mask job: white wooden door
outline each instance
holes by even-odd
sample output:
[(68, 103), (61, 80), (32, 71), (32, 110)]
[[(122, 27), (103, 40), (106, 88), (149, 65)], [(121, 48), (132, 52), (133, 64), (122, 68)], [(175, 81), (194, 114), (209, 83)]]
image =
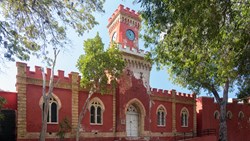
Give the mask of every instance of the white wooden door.
[(137, 137), (138, 135), (138, 114), (136, 109), (134, 109), (134, 105), (133, 107), (129, 107), (126, 114), (126, 130), (127, 136), (132, 137)]

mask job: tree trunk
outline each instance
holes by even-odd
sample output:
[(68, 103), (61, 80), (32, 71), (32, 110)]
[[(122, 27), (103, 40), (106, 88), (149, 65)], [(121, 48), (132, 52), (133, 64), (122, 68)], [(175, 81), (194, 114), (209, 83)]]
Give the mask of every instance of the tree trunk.
[[(227, 121), (226, 114), (227, 110), (226, 109), (228, 98), (229, 85), (229, 81), (228, 79), (225, 83), (223, 90), (223, 98), (221, 99), (217, 91), (214, 86), (215, 85), (212, 85), (208, 87), (207, 88), (212, 91), (213, 94), (216, 100), (220, 107), (220, 115), (219, 132), (219, 141), (225, 141), (229, 140), (227, 138), (227, 126), (226, 119)], [(207, 86), (209, 85), (204, 85)]]
[(55, 47), (54, 50), (54, 59), (52, 65), (51, 73), (50, 75), (49, 88), (47, 96), (46, 93), (46, 78), (44, 70), (44, 67), (42, 70), (43, 85), (42, 92), (44, 106), (42, 106), (43, 110), (42, 108), (42, 125), (40, 134), (39, 141), (45, 141), (47, 129), (47, 119), (49, 108), (49, 101), (52, 96), (52, 94), (54, 86), (54, 70), (56, 62), (57, 56), (58, 55), (60, 51), (59, 50), (57, 51)]
[(45, 141), (46, 134), (47, 130), (47, 122), (48, 110), (49, 106), (48, 105), (48, 97), (46, 96), (42, 99), (44, 100), (44, 104), (42, 112), (42, 128), (40, 134), (40, 141)]
[(224, 102), (224, 101), (220, 103), (220, 119), (219, 134), (219, 141), (227, 141), (227, 130), (226, 115), (226, 106), (227, 102)]
[(94, 92), (92, 87), (91, 90), (90, 90), (87, 98), (85, 102), (79, 115), (77, 128), (76, 137), (76, 141), (79, 141), (80, 134), (81, 122), (83, 118), (86, 113), (87, 107), (89, 105), (89, 101)]
[(229, 81), (228, 79), (225, 83), (225, 85), (223, 91), (223, 97), (222, 101), (219, 102), (220, 106), (220, 120), (219, 135), (219, 141), (226, 141), (228, 140), (227, 135), (227, 124), (226, 119), (227, 121), (227, 116), (226, 112), (227, 112), (226, 108), (228, 99)]

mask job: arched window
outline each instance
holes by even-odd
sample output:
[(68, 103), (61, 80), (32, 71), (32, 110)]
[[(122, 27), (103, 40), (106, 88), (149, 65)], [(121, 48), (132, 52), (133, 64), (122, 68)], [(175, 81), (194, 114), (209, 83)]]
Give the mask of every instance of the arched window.
[(232, 112), (231, 111), (227, 111), (227, 119), (231, 120), (232, 118)]
[[(59, 110), (58, 106), (58, 102), (54, 99), (56, 98), (53, 97), (49, 99), (48, 112), (47, 119), (47, 123), (58, 123), (58, 108)], [(44, 109), (45, 103), (43, 103), (43, 108), (41, 109)]]
[(157, 125), (160, 126), (165, 126), (166, 124), (166, 110), (161, 104), (157, 109)]
[(241, 120), (243, 120), (244, 116), (244, 114), (241, 110), (238, 115), (238, 119)]
[(90, 113), (90, 124), (94, 125), (98, 125), (102, 124), (103, 120), (103, 114), (104, 108), (102, 103), (99, 98), (95, 98), (91, 100), (90, 105), (90, 109), (89, 107)]
[(188, 127), (188, 120), (189, 114), (187, 108), (183, 107), (185, 108), (182, 108), (181, 113), (181, 126), (184, 127)]
[(219, 119), (220, 115), (218, 111), (216, 110), (214, 113), (214, 119)]

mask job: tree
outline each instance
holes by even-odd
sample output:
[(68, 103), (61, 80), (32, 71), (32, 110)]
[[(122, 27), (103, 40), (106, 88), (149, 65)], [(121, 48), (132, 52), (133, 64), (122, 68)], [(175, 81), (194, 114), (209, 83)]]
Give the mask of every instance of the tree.
[(50, 73), (49, 88), (47, 93), (46, 90), (46, 80), (45, 71), (44, 73), (45, 68), (42, 68), (43, 87), (42, 90), (43, 103), (42, 116), (42, 124), (39, 140), (41, 141), (45, 141), (47, 129), (47, 119), (49, 108), (49, 101), (51, 97), (52, 99), (52, 94), (54, 86), (54, 69), (56, 64), (56, 60), (59, 53), (59, 49), (58, 51), (55, 47), (54, 49), (54, 58), (52, 64), (51, 75)]
[(238, 99), (240, 99), (244, 101), (245, 102), (247, 102), (249, 100), (250, 96), (250, 76), (248, 75), (249, 76), (244, 76), (242, 80), (241, 78), (242, 81), (238, 81), (239, 87), (238, 86), (239, 92), (237, 94)]
[[(237, 81), (239, 92), (238, 91), (237, 96), (240, 100), (241, 99), (246, 102), (249, 99), (250, 95), (250, 62), (249, 64), (250, 56), (250, 50), (247, 51), (243, 53), (245, 54), (242, 54), (241, 61), (238, 63), (242, 64), (240, 68), (242, 74), (244, 74), (243, 76), (239, 77), (238, 82)], [(247, 62), (249, 63), (244, 63)], [(244, 69), (245, 68), (247, 69)]]
[[(104, 45), (101, 40), (101, 39), (98, 33), (93, 39), (89, 39), (85, 41), (84, 42), (84, 48), (85, 54), (81, 55), (78, 60), (77, 65), (78, 68), (81, 73), (81, 86), (86, 88), (89, 89), (88, 97), (87, 98), (85, 102), (79, 115), (77, 131), (76, 136), (76, 140), (78, 141), (80, 132), (81, 124), (82, 120), (84, 116), (91, 97), (94, 93), (99, 93), (103, 94), (108, 93), (112, 93), (116, 85), (116, 80), (122, 72), (125, 65), (123, 58), (122, 60), (122, 55), (117, 48), (113, 45), (108, 49), (104, 52)], [(111, 85), (109, 86), (109, 88), (107, 84)]]
[(219, 1), (209, 0), (198, 1), (196, 0), (163, 0), (137, 0), (136, 2), (140, 3), (143, 8), (141, 13), (146, 25), (144, 38), (146, 42), (146, 46), (152, 49), (150, 56), (153, 61), (157, 64), (158, 68), (166, 66), (170, 73), (171, 77), (174, 82), (195, 92), (199, 93), (202, 89), (207, 91), (213, 95), (220, 106), (220, 117), (219, 140), (222, 141), (227, 141), (226, 108), (229, 91), (233, 88), (235, 83), (240, 78), (245, 79), (241, 76), (245, 75), (246, 67), (250, 62), (249, 60), (245, 60), (246, 56), (244, 54), (250, 50), (250, 45), (249, 41), (250, 37), (250, 3), (245, 0), (217, 0)]
[(3, 63), (5, 58), (13, 61), (17, 58), (21, 60), (29, 60), (31, 53), (39, 57), (41, 54), (42, 48), (45, 48), (49, 46), (58, 47), (56, 48), (69, 46), (70, 41), (67, 37), (67, 28), (73, 28), (79, 35), (83, 35), (84, 32), (92, 29), (94, 25), (98, 24), (92, 14), (94, 12), (103, 12), (103, 4), (105, 0), (87, 0), (85, 1), (79, 0), (15, 0), (1, 0), (0, 3), (0, 42), (1, 50), (4, 54), (4, 57), (1, 56), (1, 63)]
[(63, 141), (66, 133), (70, 131), (71, 129), (71, 125), (69, 120), (67, 117), (63, 119), (59, 124), (59, 131), (57, 132), (57, 136), (59, 136), (60, 140), (61, 141)]

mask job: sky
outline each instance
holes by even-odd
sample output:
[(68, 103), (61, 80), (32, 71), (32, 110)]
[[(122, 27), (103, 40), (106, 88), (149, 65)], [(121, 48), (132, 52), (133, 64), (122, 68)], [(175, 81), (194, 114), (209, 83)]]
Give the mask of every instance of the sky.
[[(104, 7), (105, 13), (98, 13), (94, 14), (95, 18), (100, 23), (87, 33), (80, 37), (73, 31), (68, 31), (68, 36), (72, 43), (72, 47), (70, 47), (66, 50), (61, 50), (58, 57), (55, 69), (55, 74), (57, 74), (57, 70), (64, 70), (66, 76), (71, 72), (79, 72), (76, 67), (76, 63), (80, 55), (84, 53), (83, 50), (83, 44), (84, 40), (95, 37), (98, 31), (106, 49), (109, 45), (109, 41), (110, 41), (108, 33), (107, 25), (108, 23), (108, 19), (118, 7), (120, 3), (121, 4), (132, 9), (136, 11), (140, 10), (140, 5), (131, 3), (134, 0), (106, 0)], [(151, 71), (150, 82), (150, 87), (167, 90), (175, 89), (177, 92), (181, 92), (190, 94), (193, 92), (174, 84), (170, 81), (166, 70), (156, 71), (155, 67), (154, 65)], [(16, 81), (16, 62), (6, 62), (5, 69), (0, 72), (0, 89), (7, 91), (16, 91), (15, 85)], [(34, 70), (34, 66), (43, 66), (42, 61), (32, 57), (29, 61), (23, 62), (30, 66), (30, 70)], [(139, 39), (139, 49), (145, 49), (143, 45), (143, 41)], [(229, 98), (230, 97), (234, 97), (234, 94), (230, 94)], [(207, 94), (203, 93), (201, 95), (205, 96)]]

